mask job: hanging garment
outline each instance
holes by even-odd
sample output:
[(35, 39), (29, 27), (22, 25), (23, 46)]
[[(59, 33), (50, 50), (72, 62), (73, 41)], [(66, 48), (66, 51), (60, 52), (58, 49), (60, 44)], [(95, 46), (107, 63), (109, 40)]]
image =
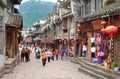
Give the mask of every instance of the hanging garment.
[(101, 37), (101, 33), (97, 33), (96, 38), (96, 42), (97, 44), (101, 44), (101, 39), (102, 41)]

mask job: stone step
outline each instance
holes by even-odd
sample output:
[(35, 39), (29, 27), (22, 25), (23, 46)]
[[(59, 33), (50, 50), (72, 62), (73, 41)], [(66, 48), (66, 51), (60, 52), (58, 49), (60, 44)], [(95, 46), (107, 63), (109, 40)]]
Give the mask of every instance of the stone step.
[[(113, 72), (113, 70), (107, 69), (104, 67), (97, 64), (93, 64), (88, 60), (87, 59), (78, 57), (79, 58), (74, 59), (72, 62), (76, 63), (80, 65), (81, 65), (82, 69), (84, 69), (84, 72), (86, 70), (90, 71), (97, 74), (101, 75), (109, 79), (120, 79), (120, 74), (118, 73)], [(86, 72), (87, 72), (88, 71), (86, 71)]]
[(97, 79), (110, 79), (108, 78), (107, 78), (98, 74), (91, 71), (87, 69), (80, 67), (79, 66), (78, 71), (84, 73), (93, 77), (95, 77), (92, 79), (96, 78)]
[(71, 60), (71, 62), (78, 64), (79, 59), (74, 58), (74, 59)]
[(98, 69), (110, 74), (115, 74), (120, 75), (119, 73), (115, 73), (112, 69), (108, 69), (103, 66), (102, 66), (99, 64), (94, 64), (84, 59), (78, 58), (76, 59), (79, 59), (78, 62), (82, 62), (88, 66)]
[(120, 76), (114, 73), (115, 74), (111, 74), (107, 72), (102, 71), (104, 70), (97, 69), (93, 67), (87, 65), (83, 65), (82, 67), (95, 73), (103, 76), (109, 79), (119, 79), (120, 77)]

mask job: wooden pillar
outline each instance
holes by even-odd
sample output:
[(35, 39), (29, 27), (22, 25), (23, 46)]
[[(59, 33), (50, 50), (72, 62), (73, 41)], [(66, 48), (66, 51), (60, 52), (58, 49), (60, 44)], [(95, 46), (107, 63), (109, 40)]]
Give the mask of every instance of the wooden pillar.
[(13, 53), (13, 57), (15, 57), (15, 28), (13, 28), (13, 44), (12, 49)]
[(18, 42), (18, 38), (19, 28), (16, 28), (16, 56), (18, 53), (18, 46), (19, 46)]
[(88, 39), (87, 43), (88, 41), (88, 56), (87, 54), (89, 60), (90, 58), (91, 60), (91, 42), (90, 37), (91, 39), (93, 35), (92, 32), (87, 32)]

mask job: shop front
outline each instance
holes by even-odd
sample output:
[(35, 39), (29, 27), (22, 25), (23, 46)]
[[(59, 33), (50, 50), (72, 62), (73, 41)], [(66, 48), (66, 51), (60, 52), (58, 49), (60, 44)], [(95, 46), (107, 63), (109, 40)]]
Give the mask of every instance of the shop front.
[[(97, 62), (99, 64), (103, 63), (105, 67), (109, 68), (110, 70), (112, 62), (116, 59), (114, 55), (115, 55), (116, 51), (115, 53), (116, 46), (115, 48), (116, 41), (116, 37), (115, 37), (118, 33), (117, 34), (118, 30), (118, 27), (113, 25), (116, 25), (112, 22), (110, 21), (114, 20), (110, 17), (108, 17), (108, 21), (103, 23), (103, 20), (97, 20), (90, 22), (92, 23), (94, 32), (93, 31), (93, 36), (94, 37), (90, 38), (91, 44), (91, 59), (92, 63), (96, 63)], [(118, 48), (118, 45), (117, 46)]]
[(81, 54), (79, 54), (83, 57), (88, 58), (86, 59), (91, 59), (91, 50), (90, 52), (91, 46), (90, 39), (93, 35), (91, 22), (89, 21), (86, 21), (84, 22), (81, 23), (82, 28), (81, 26), (82, 30), (81, 43)]

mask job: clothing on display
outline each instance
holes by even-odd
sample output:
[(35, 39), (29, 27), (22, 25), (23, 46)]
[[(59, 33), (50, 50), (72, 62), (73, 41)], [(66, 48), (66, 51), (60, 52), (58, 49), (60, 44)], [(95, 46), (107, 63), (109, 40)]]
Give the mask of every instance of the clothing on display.
[(95, 38), (90, 38), (91, 43), (94, 43), (95, 42)]

